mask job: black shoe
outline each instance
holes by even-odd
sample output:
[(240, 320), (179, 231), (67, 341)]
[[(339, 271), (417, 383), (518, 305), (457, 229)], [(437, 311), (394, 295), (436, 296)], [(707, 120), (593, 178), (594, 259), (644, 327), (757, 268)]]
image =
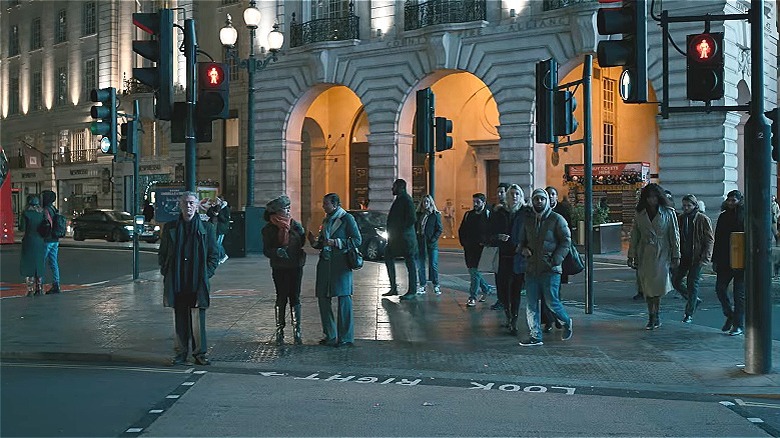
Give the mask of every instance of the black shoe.
[(565, 341), (570, 339), (572, 337), (573, 333), (573, 327), (572, 329), (573, 322), (571, 318), (567, 324), (563, 325), (563, 331), (561, 335), (561, 340)]
[(491, 304), (490, 309), (493, 310), (503, 310), (504, 308), (503, 304), (501, 302), (497, 301), (492, 305)]
[(731, 330), (732, 328), (732, 322), (731, 318), (727, 318), (724, 324), (721, 329), (721, 331), (726, 332)]
[(354, 343), (352, 342), (338, 342), (336, 346), (338, 348), (345, 348), (354, 347)]
[(335, 340), (321, 339), (318, 343), (319, 345), (332, 346), (334, 347), (338, 345), (337, 341)]
[(201, 354), (203, 355), (198, 355), (194, 356), (193, 355), (195, 364), (204, 366), (209, 365), (211, 364), (210, 360), (207, 358), (205, 354)]
[(391, 289), (391, 290), (381, 295), (384, 296), (393, 296), (398, 295), (398, 291), (393, 289)]
[(631, 299), (636, 300), (643, 300), (644, 298), (643, 294), (639, 293), (638, 293)]
[(179, 355), (175, 356), (172, 362), (172, 365), (176, 366), (177, 365), (185, 365), (186, 363), (186, 355), (184, 356)]
[(544, 326), (543, 332), (545, 333), (549, 333), (553, 330), (553, 326), (552, 323), (546, 323)]
[(645, 330), (653, 330), (655, 327), (654, 322), (652, 317), (651, 317), (645, 327)]
[(411, 292), (407, 292), (407, 293), (401, 296), (400, 295), (400, 300), (411, 300), (415, 298), (416, 296), (416, 292), (412, 291)]
[(519, 345), (524, 347), (529, 346), (539, 346), (543, 345), (543, 340), (532, 337), (530, 337), (520, 342), (519, 341)]
[(692, 323), (692, 317), (689, 315), (685, 315), (682, 321), (682, 323), (687, 323), (685, 324)]
[(60, 288), (58, 283), (54, 283), (51, 288), (47, 291), (46, 290), (46, 294), (57, 294), (61, 292)]

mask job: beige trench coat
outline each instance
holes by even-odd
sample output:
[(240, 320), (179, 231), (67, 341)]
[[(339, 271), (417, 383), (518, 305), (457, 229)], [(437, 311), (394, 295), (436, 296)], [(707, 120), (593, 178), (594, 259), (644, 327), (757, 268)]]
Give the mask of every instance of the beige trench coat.
[(680, 239), (677, 218), (673, 209), (661, 207), (652, 222), (645, 210), (638, 212), (633, 223), (628, 256), (635, 259), (638, 273), (637, 277), (645, 297), (660, 297), (673, 290), (670, 272), (670, 265), (673, 258), (680, 259)]

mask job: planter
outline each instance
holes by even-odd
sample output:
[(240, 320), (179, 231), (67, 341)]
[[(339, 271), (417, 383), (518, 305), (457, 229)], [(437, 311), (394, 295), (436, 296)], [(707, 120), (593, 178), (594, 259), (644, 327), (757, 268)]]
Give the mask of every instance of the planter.
[[(600, 254), (618, 252), (622, 251), (622, 222), (616, 222), (612, 223), (607, 223), (593, 226), (593, 254)], [(585, 243), (584, 221), (579, 221), (577, 229), (577, 244), (584, 245)]]

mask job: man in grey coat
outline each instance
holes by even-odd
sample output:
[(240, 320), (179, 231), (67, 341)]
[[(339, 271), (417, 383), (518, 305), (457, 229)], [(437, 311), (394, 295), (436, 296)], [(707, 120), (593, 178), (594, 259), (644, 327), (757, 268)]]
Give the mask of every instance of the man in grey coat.
[(197, 212), (199, 206), (198, 195), (193, 192), (184, 192), (178, 201), (181, 213), (177, 219), (166, 223), (161, 233), (161, 243), (157, 258), (164, 278), (163, 305), (174, 309), (175, 323), (175, 352), (174, 365), (184, 364), (189, 354), (189, 344), (193, 345), (193, 359), (197, 365), (208, 365), (205, 325), (205, 313), (209, 305), (210, 279), (214, 274), (219, 263), (219, 254), (214, 226), (210, 223), (201, 221)]
[(566, 222), (560, 215), (551, 210), (548, 193), (543, 189), (539, 188), (534, 190), (531, 197), (533, 210), (533, 214), (525, 220), (517, 249), (527, 260), (525, 275), (527, 300), (526, 305), (527, 320), (529, 328), (529, 338), (520, 342), (520, 346), (537, 346), (543, 344), (540, 320), (540, 300), (543, 295), (546, 303), (558, 321), (562, 322), (562, 340), (569, 340), (572, 335), (572, 321), (559, 299), (559, 292), (563, 260), (569, 252), (571, 243), (570, 231)]
[(398, 291), (396, 279), (395, 257), (404, 257), (408, 275), (407, 293), (400, 297), (403, 301), (416, 297), (417, 274), (416, 269), (417, 240), (415, 228), (416, 216), (414, 202), (406, 190), (407, 184), (404, 179), (397, 179), (392, 185), (392, 192), (396, 197), (389, 211), (387, 220), (388, 242), (385, 252), (385, 262), (390, 282), (391, 289), (382, 296), (398, 295)]

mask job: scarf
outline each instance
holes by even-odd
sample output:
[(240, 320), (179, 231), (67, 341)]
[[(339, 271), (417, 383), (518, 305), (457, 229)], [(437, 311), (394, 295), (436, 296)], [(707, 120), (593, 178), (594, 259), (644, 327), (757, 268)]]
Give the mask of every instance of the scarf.
[(289, 234), (291, 226), (291, 219), (292, 219), (290, 215), (284, 215), (281, 213), (275, 213), (270, 215), (271, 223), (278, 227), (278, 238), (281, 246), (287, 246), (289, 242)]

